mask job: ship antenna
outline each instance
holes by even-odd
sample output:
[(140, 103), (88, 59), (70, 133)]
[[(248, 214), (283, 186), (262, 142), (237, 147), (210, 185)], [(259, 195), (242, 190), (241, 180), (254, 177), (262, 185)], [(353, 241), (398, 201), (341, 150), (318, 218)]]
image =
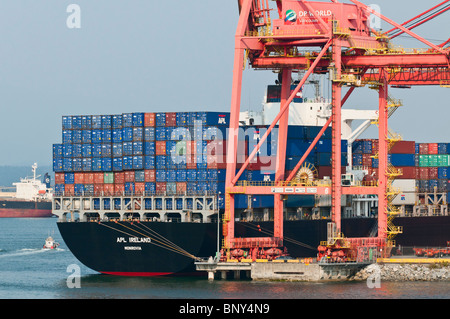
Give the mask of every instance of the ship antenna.
[(36, 179), (36, 175), (37, 163), (34, 163), (32, 166), (33, 177), (34, 181)]

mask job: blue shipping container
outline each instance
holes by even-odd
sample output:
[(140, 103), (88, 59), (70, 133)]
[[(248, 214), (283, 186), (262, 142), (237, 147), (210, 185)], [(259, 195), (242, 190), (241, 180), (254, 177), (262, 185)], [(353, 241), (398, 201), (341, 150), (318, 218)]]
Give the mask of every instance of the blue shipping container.
[(144, 157), (144, 169), (148, 170), (149, 169), (155, 169), (156, 167), (156, 163), (155, 156), (152, 156), (148, 155)]
[(63, 156), (63, 148), (64, 150), (63, 144), (53, 144), (53, 158), (62, 158)]
[(122, 138), (124, 142), (129, 142), (133, 141), (133, 128), (129, 127), (124, 127), (122, 130)]
[(102, 119), (101, 115), (92, 115), (91, 117), (91, 121), (92, 129), (101, 129), (102, 127)]
[(123, 130), (122, 128), (118, 129), (117, 128), (112, 130), (112, 142), (115, 143), (121, 143), (123, 140)]
[(101, 129), (93, 129), (92, 132), (92, 143), (96, 144), (101, 143), (102, 143), (102, 134), (103, 134)]
[(53, 161), (53, 171), (56, 172), (63, 172), (63, 158), (54, 158)]
[(155, 141), (155, 127), (144, 127), (144, 141)]
[(73, 169), (73, 163), (72, 165), (73, 161), (72, 158), (63, 158), (63, 170), (66, 172), (71, 172)]
[(112, 158), (104, 157), (106, 158), (102, 158), (102, 171), (112, 171)]
[(144, 169), (144, 157), (142, 156), (133, 156), (133, 169), (137, 170), (141, 170)]
[(87, 172), (93, 171), (92, 170), (92, 158), (82, 158), (82, 171)]
[(133, 122), (133, 118), (132, 113), (123, 113), (122, 116), (122, 127), (132, 127)]
[(81, 128), (84, 130), (89, 129), (89, 131), (92, 127), (92, 117), (89, 115), (83, 115), (81, 119)]
[(120, 114), (118, 115), (112, 115), (112, 128), (115, 129), (121, 129), (122, 127), (122, 115)]
[(72, 153), (73, 151), (73, 157), (74, 157), (78, 158), (83, 157), (82, 154), (82, 144), (72, 144), (73, 148)]
[(62, 133), (62, 138), (63, 144), (72, 143), (73, 139), (72, 138), (72, 130), (63, 130)]
[(68, 129), (67, 130), (74, 128), (72, 126), (72, 116), (62, 116), (62, 129), (64, 130)]
[(144, 113), (140, 112), (136, 112), (138, 113), (132, 113), (132, 123), (133, 127), (140, 127), (144, 126)]
[(123, 144), (121, 143), (113, 143), (112, 146), (112, 156), (115, 157), (122, 157), (124, 155), (123, 152)]
[(76, 129), (78, 130), (73, 130), (72, 133), (72, 143), (82, 143), (82, 130), (80, 129)]
[(112, 167), (113, 171), (122, 171), (123, 169), (123, 161), (122, 157), (116, 157), (112, 159)]
[(97, 158), (102, 156), (102, 144), (92, 144), (92, 157), (96, 157)]
[(88, 129), (84, 130), (82, 130), (82, 143), (92, 143), (92, 130)]
[(102, 125), (102, 129), (111, 129), (112, 127), (112, 116), (110, 115), (102, 115), (101, 118)]

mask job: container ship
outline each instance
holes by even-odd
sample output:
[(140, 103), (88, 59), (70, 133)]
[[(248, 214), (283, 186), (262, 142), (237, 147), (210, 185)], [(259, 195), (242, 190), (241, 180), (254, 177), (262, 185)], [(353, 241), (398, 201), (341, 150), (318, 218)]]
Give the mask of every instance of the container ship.
[(50, 177), (48, 173), (44, 174), (43, 181), (37, 179), (41, 176), (36, 176), (37, 163), (32, 166), (33, 177), (22, 178), (19, 182), (13, 184), (15, 187), (15, 192), (0, 192), (0, 218), (22, 218), (45, 217), (52, 217), (52, 190), (50, 187)]
[[(53, 213), (59, 217), (57, 224), (63, 239), (75, 257), (88, 267), (101, 273), (130, 276), (144, 276), (195, 273), (195, 260), (199, 257), (217, 256), (220, 250), (222, 234), (221, 219), (224, 207), (227, 128), (229, 124), (229, 112), (137, 112), (111, 115), (71, 115), (62, 117), (62, 143), (53, 145), (53, 167), (55, 174), (55, 191), (53, 199)], [(395, 238), (397, 245), (408, 246), (438, 246), (446, 242), (450, 223), (447, 198), (450, 187), (448, 176), (450, 145), (442, 143), (417, 143), (413, 141), (399, 141), (390, 151), (389, 162), (403, 172), (393, 183), (401, 191), (392, 203), (401, 209), (400, 215), (394, 219), (395, 225), (403, 226), (403, 232)], [(319, 242), (327, 238), (327, 224), (330, 220), (331, 195), (318, 196), (288, 196), (284, 202), (284, 245), (292, 257), (310, 257), (316, 255)], [(377, 139), (357, 139), (377, 114), (371, 111), (347, 110), (343, 114), (342, 183), (365, 183), (377, 177)], [(320, 97), (318, 93), (312, 98), (295, 97), (290, 107), (286, 162), (287, 173), (292, 170), (330, 115), (330, 102)], [(236, 237), (263, 237), (273, 232), (273, 196), (261, 195), (235, 195)], [(238, 170), (260, 139), (279, 110), (281, 85), (272, 85), (268, 88), (262, 111), (241, 113), (237, 165)], [(377, 235), (377, 197), (370, 195), (343, 195), (342, 200), (342, 232), (349, 237), (372, 237)], [(269, 183), (275, 179), (276, 128), (239, 179), (254, 183)], [(302, 178), (328, 180), (331, 173), (331, 130), (327, 129), (301, 169)], [(363, 119), (367, 120), (357, 129), (352, 130), (352, 120)]]

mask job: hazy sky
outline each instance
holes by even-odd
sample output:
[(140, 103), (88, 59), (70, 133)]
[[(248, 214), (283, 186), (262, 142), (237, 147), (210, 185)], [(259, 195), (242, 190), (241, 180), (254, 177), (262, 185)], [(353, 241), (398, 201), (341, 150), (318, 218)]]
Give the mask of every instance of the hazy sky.
[[(52, 164), (52, 144), (61, 142), (61, 119), (62, 115), (89, 114), (118, 114), (128, 112), (145, 112), (217, 110), (229, 111), (234, 51), (234, 35), (238, 18), (237, 1), (217, 1), (193, 0), (189, 1), (117, 0), (70, 0), (0, 0), (0, 165), (30, 165), (35, 161), (41, 166)], [(391, 118), (390, 127), (403, 135), (404, 139), (422, 142), (450, 142), (449, 89), (438, 87), (415, 87), (409, 90), (391, 89), (392, 95), (403, 100), (405, 106)], [(267, 84), (272, 84), (276, 77), (272, 72), (245, 70), (244, 75), (242, 109), (259, 109)], [(416, 1), (377, 1), (383, 14), (401, 23), (440, 2)], [(435, 43), (441, 43), (450, 37), (450, 11), (413, 31)], [(347, 107), (358, 108), (377, 108), (377, 94), (366, 88), (357, 91), (348, 102)], [(65, 11), (70, 4), (77, 4), (81, 9), (81, 29), (68, 29), (66, 22), (70, 14)], [(406, 37), (394, 41), (407, 47), (426, 47)], [(383, 30), (391, 29), (383, 23)]]

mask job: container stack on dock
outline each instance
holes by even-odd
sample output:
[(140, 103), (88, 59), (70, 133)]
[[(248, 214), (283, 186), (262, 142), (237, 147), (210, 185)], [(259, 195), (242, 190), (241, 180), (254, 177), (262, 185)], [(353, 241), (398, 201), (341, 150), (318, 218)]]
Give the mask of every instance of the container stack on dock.
[[(396, 177), (393, 186), (399, 188), (402, 193), (394, 200), (393, 204), (398, 205), (415, 205), (415, 193), (432, 193), (436, 190), (439, 193), (448, 193), (447, 198), (450, 193), (450, 187), (448, 173), (450, 162), (450, 146), (446, 143), (417, 143), (413, 141), (397, 141), (390, 150), (388, 156), (388, 161), (396, 168), (401, 170), (402, 174)], [(375, 155), (378, 153), (378, 140), (374, 139), (364, 139), (355, 141), (352, 147), (353, 157), (353, 165), (367, 167), (370, 175), (378, 177), (378, 160)]]

